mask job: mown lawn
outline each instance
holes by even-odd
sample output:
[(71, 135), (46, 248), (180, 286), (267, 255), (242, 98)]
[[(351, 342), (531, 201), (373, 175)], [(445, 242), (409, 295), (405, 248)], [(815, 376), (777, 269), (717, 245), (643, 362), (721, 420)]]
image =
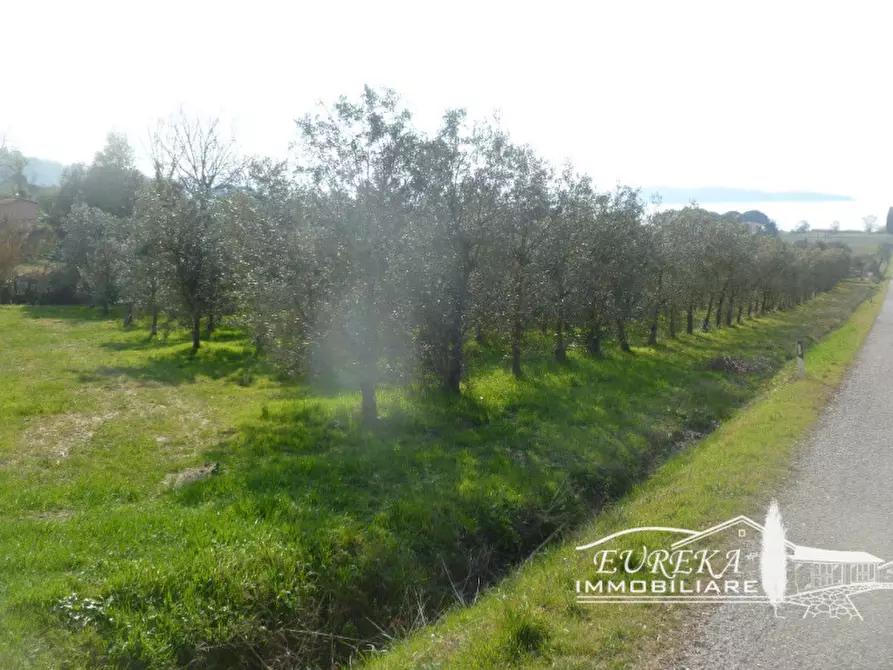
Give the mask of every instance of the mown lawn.
[[(472, 347), (472, 370), (461, 401), (448, 404), (439, 396), (386, 391), (381, 394), (382, 421), (375, 431), (363, 430), (356, 419), (357, 394), (322, 392), (276, 379), (238, 331), (222, 329), (191, 358), (186, 333), (176, 332), (164, 343), (84, 308), (1, 307), (0, 320), (0, 667), (102, 666), (147, 667), (290, 667), (312, 663), (325, 667), (411, 630), (457, 601), (469, 600), (542, 544), (576, 528), (607, 502), (619, 498), (669, 455), (703, 436), (750, 399), (792, 354), (797, 338), (812, 343), (841, 323), (876, 288), (866, 283), (847, 282), (805, 306), (709, 334), (698, 333), (626, 355), (608, 348), (605, 360), (590, 360), (573, 348), (567, 366), (552, 362), (547, 338), (530, 334), (523, 381), (513, 380), (501, 347)], [(177, 474), (207, 463), (220, 463), (217, 475), (181, 486), (170, 485)], [(745, 366), (732, 372), (709, 369), (721, 354)]]

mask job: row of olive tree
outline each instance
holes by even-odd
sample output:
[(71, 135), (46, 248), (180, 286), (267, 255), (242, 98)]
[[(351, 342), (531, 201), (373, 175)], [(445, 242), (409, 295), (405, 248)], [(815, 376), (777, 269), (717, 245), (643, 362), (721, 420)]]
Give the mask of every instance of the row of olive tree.
[(298, 120), (293, 161), (242, 160), (216, 126), (179, 119), (154, 132), (151, 147), (154, 175), (143, 180), (121, 178), (135, 172), (129, 153), (119, 150), (118, 169), (101, 173), (119, 197), (106, 207), (75, 198), (63, 220), (63, 254), (98, 304), (121, 302), (152, 315), (153, 334), (161, 312), (178, 317), (191, 328), (194, 350), (200, 347), (202, 317), (210, 330), (222, 313), (237, 316), (253, 335), (256, 344), (290, 371), (350, 379), (361, 391), (364, 418), (377, 419), (376, 388), (383, 380), (416, 378), (458, 395), (464, 378), (469, 337), (503, 333), (515, 376), (523, 373), (525, 335), (535, 326), (554, 334), (556, 359), (566, 360), (569, 343), (580, 342), (589, 354), (600, 357), (605, 337), (614, 337), (623, 351), (630, 351), (630, 327), (645, 327), (650, 342), (686, 330), (727, 326), (768, 310), (789, 307), (831, 287), (849, 272), (850, 257), (843, 248), (795, 247), (732, 214), (720, 216), (694, 206), (650, 214), (638, 191), (624, 186), (603, 193), (569, 165), (557, 172), (529, 147), (515, 143), (497, 123), (470, 123), (462, 110), (449, 110), (433, 137), (418, 131), (395, 94), (367, 89), (359, 100), (340, 99), (334, 106)]

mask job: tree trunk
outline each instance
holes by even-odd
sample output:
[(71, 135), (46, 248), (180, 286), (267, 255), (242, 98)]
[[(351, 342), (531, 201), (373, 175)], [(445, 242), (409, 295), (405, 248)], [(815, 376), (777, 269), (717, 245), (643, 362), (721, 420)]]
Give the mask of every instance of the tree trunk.
[(524, 273), (527, 265), (524, 261), (524, 251), (526, 247), (526, 238), (522, 238), (521, 250), (518, 254), (513, 272), (513, 280), (512, 325), (511, 339), (512, 371), (515, 378), (520, 378), (522, 374), (521, 365), (521, 343), (523, 332), (522, 316), (525, 312), (525, 284)]
[(565, 338), (564, 333), (565, 325), (564, 321), (565, 317), (565, 299), (566, 299), (563, 273), (559, 272), (557, 276), (557, 293), (558, 297), (557, 306), (556, 333), (556, 344), (555, 355), (556, 359), (559, 363), (563, 363), (567, 361)]
[(200, 328), (201, 324), (200, 322), (201, 318), (198, 314), (193, 317), (192, 332), (192, 351), (195, 352), (200, 348)]
[(669, 315), (669, 337), (672, 339), (676, 339), (677, 335), (677, 309), (671, 307)]
[(738, 304), (737, 319), (737, 324), (741, 324), (743, 319), (742, 317), (743, 311), (743, 302), (742, 302)]
[(694, 306), (690, 303), (687, 309), (686, 314), (686, 330), (687, 334), (693, 334), (693, 318)]
[(751, 293), (751, 295), (748, 302), (747, 314), (747, 318), (750, 319), (752, 318), (753, 310), (753, 296)]
[(511, 342), (512, 364), (512, 369), (513, 375), (517, 378), (521, 377), (522, 372), (521, 367), (521, 348), (522, 326), (520, 318), (515, 317), (513, 324)]
[(480, 324), (477, 324), (475, 328), (475, 340), (478, 345), (482, 346), (485, 344), (485, 340), (482, 328)]
[(648, 343), (649, 346), (655, 346), (657, 343), (657, 336), (659, 320), (659, 309), (655, 309), (652, 319), (652, 322), (650, 328)]
[(721, 293), (717, 306), (716, 310), (715, 325), (718, 330), (722, 325), (723, 310), (725, 298), (724, 293)]
[[(444, 383), (445, 390), (452, 395), (459, 395), (463, 363), (463, 344), (464, 318), (466, 295), (466, 283), (463, 275), (457, 295), (448, 335), (447, 368)], [(478, 343), (482, 343), (482, 336), (479, 326), (476, 335), (481, 338)]]
[(378, 421), (377, 408), (377, 402), (374, 383), (368, 376), (368, 371), (365, 373), (367, 377), (361, 381), (362, 407), (363, 424), (368, 427), (375, 425)]
[(732, 295), (729, 300), (726, 314), (725, 318), (726, 326), (732, 327), (733, 313), (734, 309), (735, 295)]
[(625, 328), (625, 321), (621, 318), (617, 318), (616, 321), (618, 339), (620, 344), (621, 350), (624, 352), (631, 352), (630, 345), (629, 345)]
[(564, 334), (564, 323), (560, 316), (556, 324), (556, 343), (555, 356), (557, 361), (561, 363), (566, 362), (567, 358)]
[(596, 321), (590, 328), (587, 334), (587, 352), (593, 357), (598, 358), (602, 358), (601, 341), (603, 333), (601, 324)]
[(158, 329), (158, 325), (159, 311), (157, 307), (152, 309), (152, 319), (150, 331), (150, 339), (156, 336)]
[(133, 303), (127, 303), (125, 310), (125, 316), (123, 325), (125, 329), (126, 328), (130, 327), (132, 324), (134, 316), (134, 312)]
[(444, 382), (444, 390), (450, 394), (455, 395), (460, 395), (461, 373), (462, 364), (461, 353), (461, 342), (456, 343), (454, 339), (454, 335), (451, 331), (450, 336), (451, 341), (449, 345), (446, 375)]
[(208, 314), (207, 319), (206, 334), (209, 339), (214, 331), (215, 327), (215, 320), (213, 312)]
[(657, 288), (655, 296), (655, 304), (649, 336), (648, 342), (649, 346), (655, 346), (657, 343), (657, 334), (659, 321), (661, 297), (662, 293), (662, 282), (663, 272), (662, 269), (658, 276), (657, 284)]
[(702, 324), (702, 330), (706, 332), (710, 330), (710, 321), (713, 305), (713, 296), (711, 295), (708, 301), (708, 308)]

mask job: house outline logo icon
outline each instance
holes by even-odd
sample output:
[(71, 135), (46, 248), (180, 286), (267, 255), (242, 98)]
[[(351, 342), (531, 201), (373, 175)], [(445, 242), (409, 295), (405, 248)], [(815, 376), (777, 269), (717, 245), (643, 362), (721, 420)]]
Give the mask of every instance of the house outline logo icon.
[[(700, 531), (662, 526), (639, 527), (623, 530), (576, 548), (576, 552), (592, 552), (593, 575), (575, 581), (576, 601), (582, 604), (630, 603), (696, 603), (769, 604), (777, 617), (801, 611), (803, 617), (863, 619), (850, 597), (873, 590), (893, 590), (893, 561), (886, 561), (865, 551), (825, 549), (796, 544), (787, 538), (777, 503), (772, 502), (763, 525), (744, 515), (740, 515)], [(629, 548), (629, 541), (639, 534), (682, 536), (657, 548), (643, 544), (634, 549)], [(621, 538), (625, 538), (624, 549), (610, 549)]]

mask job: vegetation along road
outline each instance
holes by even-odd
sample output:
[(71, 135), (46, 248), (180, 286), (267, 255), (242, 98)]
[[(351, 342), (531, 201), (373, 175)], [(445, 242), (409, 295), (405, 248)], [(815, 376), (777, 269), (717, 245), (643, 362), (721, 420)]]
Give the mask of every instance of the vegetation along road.
[[(893, 616), (893, 594), (885, 565), (893, 559), (893, 461), (890, 456), (893, 408), (886, 398), (893, 370), (893, 296), (888, 294), (879, 315), (840, 391), (824, 414), (804, 450), (798, 454), (791, 482), (776, 489), (789, 541), (824, 549), (865, 552), (878, 560), (858, 575), (861, 558), (843, 554), (825, 564), (824, 588), (863, 579), (860, 593), (850, 596), (852, 607), (838, 614), (820, 607), (808, 612), (801, 602), (783, 605), (777, 619), (754, 607), (726, 606), (711, 614), (686, 644), (676, 667), (682, 668), (889, 668), (893, 645), (889, 632)], [(795, 597), (797, 584), (788, 584), (788, 597)]]

